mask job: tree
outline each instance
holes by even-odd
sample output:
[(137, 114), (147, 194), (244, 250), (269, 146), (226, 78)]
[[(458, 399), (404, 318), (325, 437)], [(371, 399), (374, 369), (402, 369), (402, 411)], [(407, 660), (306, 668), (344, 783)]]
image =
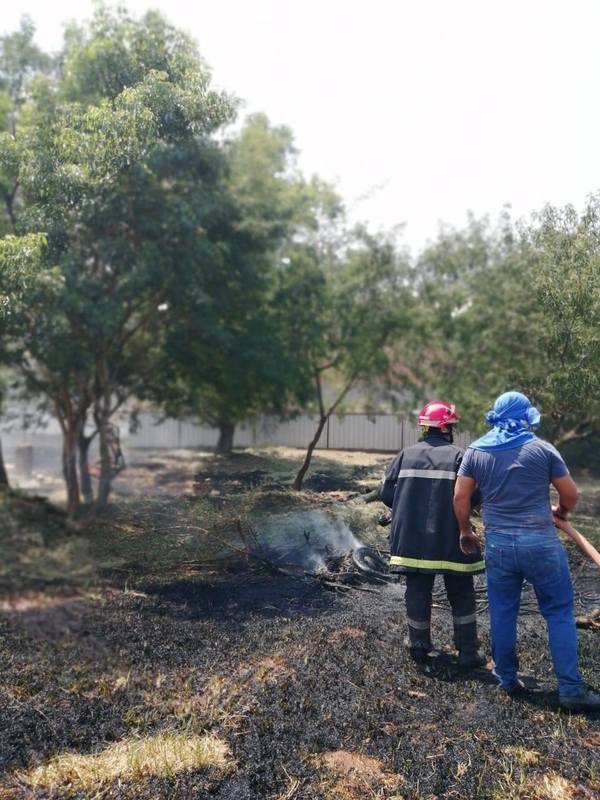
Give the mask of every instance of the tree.
[(11, 34), (0, 37), (0, 135), (2, 159), (0, 163), (0, 197), (2, 201), (0, 216), (0, 235), (6, 232), (17, 233), (20, 182), (17, 169), (18, 163), (18, 148), (16, 140), (20, 122), (21, 112), (29, 97), (29, 88), (34, 78), (48, 72), (52, 66), (52, 59), (40, 50), (34, 42), (35, 28), (31, 20), (25, 16), (22, 20), (19, 30)]
[(212, 188), (219, 179), (220, 159), (211, 135), (231, 116), (232, 106), (226, 97), (211, 90), (209, 75), (192, 42), (153, 12), (136, 21), (123, 12), (113, 13), (101, 8), (89, 25), (69, 29), (58, 78), (38, 84), (20, 114), (26, 121), (2, 152), (18, 152), (17, 173), (24, 205), (19, 224), (24, 230), (45, 232), (47, 239), (42, 276), (59, 274), (50, 293), (44, 281), (30, 288), (9, 325), (9, 336), (19, 343), (21, 357), (17, 365), (28, 390), (49, 401), (63, 431), (63, 469), (67, 486), (69, 514), (75, 513), (81, 500), (76, 463), (77, 446), (90, 414), (98, 432), (102, 465), (97, 499), (100, 506), (108, 500), (112, 470), (108, 443), (111, 416), (147, 378), (152, 362), (149, 344), (157, 339), (162, 325), (160, 307), (189, 274), (204, 268), (211, 258), (212, 244), (206, 238), (203, 223), (212, 207)]
[[(20, 113), (27, 97), (28, 84), (35, 76), (49, 71), (52, 61), (34, 43), (34, 26), (29, 18), (23, 17), (19, 30), (0, 39), (0, 234), (16, 234), (19, 202), (19, 182), (17, 172), (17, 156), (16, 137)], [(30, 275), (33, 264), (31, 259), (39, 253), (38, 243), (24, 241), (22, 250), (15, 248), (15, 242), (11, 240), (1, 252), (0, 269), (5, 270), (3, 283), (16, 294), (22, 287), (20, 282)], [(8, 486), (8, 478), (4, 464), (0, 441), (0, 485)], [(7, 352), (6, 335), (0, 341), (0, 364), (6, 364)], [(11, 295), (4, 293), (0, 310), (0, 318), (9, 311), (7, 305)], [(5, 389), (5, 381), (0, 388)]]
[(535, 333), (543, 323), (543, 314), (530, 287), (531, 275), (531, 252), (508, 215), (504, 215), (494, 229), (487, 220), (471, 219), (465, 230), (442, 229), (436, 242), (426, 248), (417, 260), (418, 322), (414, 327), (415, 336), (408, 350), (410, 367), (420, 379), (419, 402), (438, 394), (457, 404), (463, 425), (470, 431), (483, 429), (483, 415), (496, 395), (517, 385), (530, 394), (534, 391), (540, 366)]
[(235, 426), (262, 413), (284, 414), (302, 392), (297, 353), (288, 347), (288, 315), (296, 312), (285, 303), (285, 273), (289, 267), (286, 254), (292, 240), (316, 225), (316, 210), (334, 217), (340, 202), (331, 189), (315, 180), (307, 183), (295, 168), (292, 135), (287, 128), (270, 126), (264, 114), (250, 116), (238, 136), (223, 145), (226, 166), (221, 187), (220, 204), (206, 230), (216, 247), (211, 267), (185, 286), (185, 293), (175, 305), (165, 344), (165, 356), (160, 383), (154, 393), (171, 414), (191, 413), (219, 429), (218, 453), (232, 450)]
[[(23, 237), (8, 235), (0, 239), (0, 363), (11, 365), (16, 356), (11, 340), (6, 335), (6, 331), (10, 326), (11, 317), (16, 314), (23, 297), (27, 296), (28, 288), (38, 282), (40, 266), (45, 240), (42, 235), (31, 234)], [(0, 443), (0, 487), (6, 488), (9, 484), (8, 478), (2, 456), (2, 448)]]
[(407, 265), (391, 238), (371, 236), (363, 229), (357, 229), (340, 241), (331, 240), (321, 247), (316, 243), (298, 247), (290, 271), (291, 290), (289, 294), (294, 303), (294, 321), (291, 334), (300, 347), (306, 376), (312, 387), (312, 406), (319, 416), (317, 426), (293, 485), (296, 490), (301, 489), (315, 449), (330, 416), (338, 410), (350, 391), (361, 382), (383, 380), (387, 375), (390, 364), (389, 343), (409, 325), (411, 310), (411, 296), (407, 284), (409, 273)]
[(526, 226), (515, 226), (507, 215), (493, 229), (487, 220), (472, 220), (465, 231), (443, 231), (435, 244), (426, 249), (418, 261), (421, 326), (413, 366), (422, 379), (424, 393), (440, 394), (457, 403), (465, 426), (474, 431), (484, 428), (483, 415), (498, 394), (514, 387), (529, 395), (543, 412), (543, 434), (558, 444), (593, 435), (600, 430), (599, 384), (600, 380), (600, 282), (599, 237), (600, 201), (593, 196), (581, 216), (572, 208), (558, 209), (548, 206)]
[(560, 209), (549, 206), (536, 216), (528, 231), (528, 239), (533, 255), (533, 286), (546, 322), (537, 343), (542, 353), (543, 369), (539, 371), (536, 393), (544, 410), (549, 413), (545, 427), (557, 444), (588, 438), (600, 433), (600, 195), (591, 196), (582, 214), (570, 206)]

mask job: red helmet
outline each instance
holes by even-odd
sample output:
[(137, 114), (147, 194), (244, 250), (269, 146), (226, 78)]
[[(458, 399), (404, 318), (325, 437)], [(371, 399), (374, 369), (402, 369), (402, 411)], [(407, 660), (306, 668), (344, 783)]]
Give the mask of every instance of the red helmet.
[(460, 420), (456, 413), (454, 404), (449, 404), (444, 401), (436, 400), (427, 403), (422, 409), (419, 415), (418, 424), (422, 426), (440, 428), (450, 424), (455, 424)]

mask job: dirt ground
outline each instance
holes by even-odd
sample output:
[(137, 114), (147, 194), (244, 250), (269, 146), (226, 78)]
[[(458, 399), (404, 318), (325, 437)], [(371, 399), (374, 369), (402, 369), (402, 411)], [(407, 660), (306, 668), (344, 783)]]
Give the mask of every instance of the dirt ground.
[[(50, 798), (216, 798), (220, 800), (357, 800), (361, 798), (420, 800), (590, 800), (600, 797), (600, 718), (559, 712), (544, 628), (527, 593), (519, 627), (522, 672), (532, 690), (520, 700), (501, 696), (488, 667), (466, 675), (458, 670), (452, 651), (448, 608), (437, 590), (433, 632), (444, 655), (418, 668), (406, 656), (402, 582), (365, 583), (334, 588), (300, 571), (282, 572), (248, 555), (248, 541), (239, 531), (260, 527), (261, 514), (320, 509), (350, 529), (355, 537), (385, 547), (385, 531), (375, 524), (379, 504), (365, 505), (360, 496), (378, 481), (388, 456), (354, 453), (320, 455), (304, 493), (288, 491), (300, 453), (280, 448), (274, 451), (245, 451), (227, 459), (187, 452), (142, 452), (119, 481), (113, 506), (104, 520), (78, 532), (65, 530), (63, 518), (43, 504), (16, 497), (4, 499), (0, 517), (0, 792), (2, 800)], [(600, 606), (600, 577), (569, 549), (580, 610)], [(579, 631), (581, 669), (590, 684), (600, 687), (600, 630), (591, 628)], [(582, 478), (583, 500), (577, 526), (597, 538), (600, 494), (593, 478)], [(483, 647), (490, 652), (484, 583), (479, 584), (479, 621)]]

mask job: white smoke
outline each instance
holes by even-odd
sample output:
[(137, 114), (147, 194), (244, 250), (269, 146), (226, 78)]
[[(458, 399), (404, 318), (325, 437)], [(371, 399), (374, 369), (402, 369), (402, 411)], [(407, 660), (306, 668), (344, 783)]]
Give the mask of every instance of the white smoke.
[(275, 563), (299, 566), (309, 571), (317, 571), (325, 567), (328, 558), (345, 554), (363, 545), (355, 536), (346, 523), (332, 515), (320, 510), (309, 510), (265, 515), (255, 518), (254, 525), (259, 543), (260, 551), (256, 554)]

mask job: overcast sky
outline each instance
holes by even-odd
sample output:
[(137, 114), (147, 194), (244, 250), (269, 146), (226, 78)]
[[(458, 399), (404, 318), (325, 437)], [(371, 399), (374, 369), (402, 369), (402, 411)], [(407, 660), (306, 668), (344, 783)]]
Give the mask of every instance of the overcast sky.
[[(287, 124), (294, 130), (302, 168), (335, 183), (355, 216), (380, 229), (406, 223), (404, 241), (415, 250), (435, 235), (440, 221), (463, 225), (467, 210), (494, 216), (508, 203), (516, 215), (524, 215), (548, 202), (581, 206), (587, 194), (600, 188), (600, 107), (598, 103), (600, 4), (597, 0), (263, 0), (132, 0), (125, 4), (136, 13), (155, 7), (195, 37), (218, 85), (245, 99), (245, 111), (264, 110), (273, 122)], [(64, 21), (91, 16), (91, 0), (19, 0), (3, 7), (0, 25), (7, 32), (17, 27), (21, 14), (30, 14), (37, 26), (39, 44), (51, 50), (59, 49)]]

